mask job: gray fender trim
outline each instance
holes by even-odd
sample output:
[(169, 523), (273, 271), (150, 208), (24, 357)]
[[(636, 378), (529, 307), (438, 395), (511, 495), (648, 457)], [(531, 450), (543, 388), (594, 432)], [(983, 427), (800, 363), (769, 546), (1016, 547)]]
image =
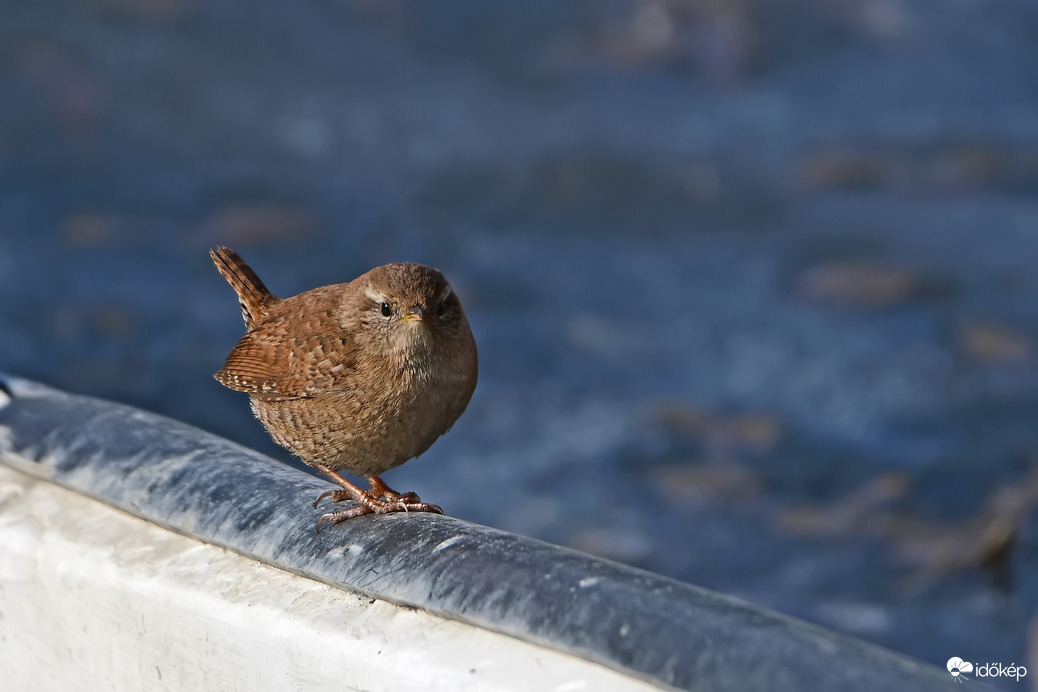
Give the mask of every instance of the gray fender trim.
[(0, 461), (23, 472), (86, 495), (161, 526), (303, 576), (578, 656), (663, 686), (699, 690), (821, 690), (948, 689), (949, 677), (944, 671), (877, 647), (701, 588), (546, 543), (448, 517), (428, 514), (399, 514), (357, 518), (315, 534), (314, 498), (331, 484), (204, 431), (124, 405), (66, 393), (23, 379), (0, 375)]

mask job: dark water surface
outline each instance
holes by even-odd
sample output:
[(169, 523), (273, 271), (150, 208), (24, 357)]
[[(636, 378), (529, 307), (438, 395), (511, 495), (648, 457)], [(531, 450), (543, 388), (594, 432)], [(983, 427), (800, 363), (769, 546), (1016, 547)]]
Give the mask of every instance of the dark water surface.
[(223, 243), (238, 249), (280, 296), (351, 278), (378, 263), (408, 259), (440, 266), (463, 298), (480, 347), (481, 381), (469, 412), (432, 451), (386, 478), (466, 519), (569, 545), (742, 597), (943, 665), (951, 655), (975, 662), (1030, 663), (1028, 630), (1035, 604), (1038, 484), (1038, 5), (1025, 1), (927, 3), (913, 0), (817, 1), (612, 0), (607, 2), (301, 1), (96, 0), (85, 2), (33, 1), (0, 8), (0, 369), (164, 413), (285, 459), (251, 417), (245, 399), (210, 379), (242, 331), (236, 299), (207, 259), (207, 248)]

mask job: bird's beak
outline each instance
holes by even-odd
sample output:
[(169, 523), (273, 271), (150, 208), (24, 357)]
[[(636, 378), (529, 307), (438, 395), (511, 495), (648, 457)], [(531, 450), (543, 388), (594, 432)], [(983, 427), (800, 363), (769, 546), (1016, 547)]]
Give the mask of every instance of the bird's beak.
[(402, 319), (410, 321), (420, 321), (424, 320), (425, 316), (425, 312), (422, 308), (418, 306), (414, 306), (408, 313), (404, 315)]

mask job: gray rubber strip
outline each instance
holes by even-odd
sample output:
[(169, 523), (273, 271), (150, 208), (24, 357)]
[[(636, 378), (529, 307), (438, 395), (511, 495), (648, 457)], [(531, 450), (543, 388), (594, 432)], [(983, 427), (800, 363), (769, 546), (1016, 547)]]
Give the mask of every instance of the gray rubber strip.
[(24, 472), (50, 480), (155, 523), (301, 575), (564, 651), (669, 687), (693, 690), (862, 690), (947, 690), (951, 680), (943, 670), (749, 604), (660, 576), (517, 535), (439, 515), (405, 514), (360, 517), (315, 534), (314, 498), (332, 485), (226, 440), (166, 418), (102, 400), (67, 394), (27, 380), (0, 375), (0, 460)]

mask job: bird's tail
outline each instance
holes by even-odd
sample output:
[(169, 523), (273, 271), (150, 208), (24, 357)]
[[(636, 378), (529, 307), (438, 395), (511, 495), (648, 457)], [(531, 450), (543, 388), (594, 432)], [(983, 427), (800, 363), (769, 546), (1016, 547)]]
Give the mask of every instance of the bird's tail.
[(266, 310), (277, 298), (272, 295), (249, 265), (234, 251), (223, 246), (210, 251), (210, 255), (220, 273), (228, 282), (238, 295), (244, 321), (247, 328), (251, 330), (261, 321)]

